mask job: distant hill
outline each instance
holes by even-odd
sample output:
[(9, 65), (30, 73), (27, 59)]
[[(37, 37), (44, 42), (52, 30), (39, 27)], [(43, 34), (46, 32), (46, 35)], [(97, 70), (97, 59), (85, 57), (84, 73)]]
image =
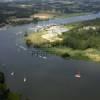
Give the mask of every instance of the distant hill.
[[(15, 1), (19, 2), (26, 1), (34, 1), (32, 2), (41, 1), (39, 2), (44, 1), (60, 1), (62, 0), (0, 0), (0, 2), (11, 2)], [(62, 1), (78, 1), (76, 2), (81, 1), (83, 2), (88, 0), (63, 0)], [(100, 0), (89, 0), (87, 1), (89, 2), (93, 2), (100, 1)]]

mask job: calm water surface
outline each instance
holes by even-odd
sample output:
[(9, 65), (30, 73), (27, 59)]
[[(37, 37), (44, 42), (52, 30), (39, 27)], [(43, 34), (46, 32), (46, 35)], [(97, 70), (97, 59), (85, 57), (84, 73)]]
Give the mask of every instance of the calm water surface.
[[(25, 96), (27, 96), (32, 100), (100, 100), (100, 64), (91, 62), (72, 60), (65, 60), (61, 58), (56, 56), (50, 55), (47, 56), (47, 60), (34, 55), (32, 56), (31, 50), (27, 49), (24, 43), (21, 39), (24, 33), (27, 29), (33, 26), (32, 24), (28, 24), (30, 25), (25, 25), (21, 26), (11, 27), (6, 30), (1, 30), (0, 33), (0, 65), (1, 63), (0, 69), (4, 72), (6, 77), (6, 81), (11, 90), (22, 94)], [(67, 19), (57, 19), (48, 21), (40, 22), (39, 21), (39, 25), (43, 24), (44, 25), (56, 23), (57, 24), (69, 23), (79, 21), (91, 19), (93, 19), (97, 17), (100, 17), (100, 14), (95, 14), (97, 15), (92, 15), (76, 17)], [(80, 71), (81, 75), (81, 79), (76, 79), (74, 76), (77, 71)], [(25, 76), (27, 78), (27, 82), (25, 83), (24, 84), (23, 80)], [(22, 34), (16, 35), (16, 33), (21, 31), (22, 32), (24, 32)], [(13, 76), (10, 75), (11, 72), (15, 72), (15, 75)], [(26, 48), (26, 49), (20, 48), (20, 46), (22, 46)]]

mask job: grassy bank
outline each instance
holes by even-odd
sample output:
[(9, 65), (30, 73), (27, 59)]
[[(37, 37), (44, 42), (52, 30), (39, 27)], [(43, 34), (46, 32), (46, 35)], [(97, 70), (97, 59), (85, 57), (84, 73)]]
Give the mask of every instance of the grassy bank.
[(62, 47), (54, 47), (50, 48), (43, 48), (41, 49), (47, 52), (55, 55), (60, 56), (64, 58), (74, 59), (85, 60), (89, 60), (87, 61), (91, 60), (90, 61), (100, 62), (100, 52), (97, 50), (92, 48), (84, 50), (73, 50), (72, 48)]

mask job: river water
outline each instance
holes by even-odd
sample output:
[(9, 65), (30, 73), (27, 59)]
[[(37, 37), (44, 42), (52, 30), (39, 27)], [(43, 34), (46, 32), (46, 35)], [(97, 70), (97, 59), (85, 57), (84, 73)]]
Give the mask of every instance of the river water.
[[(70, 60), (72, 59), (67, 60), (63, 59), (63, 58), (51, 55), (46, 55), (47, 58), (43, 58), (38, 55), (32, 55), (32, 54), (31, 50), (26, 47), (25, 43), (21, 40), (24, 33), (27, 29), (33, 26), (33, 24), (29, 24), (27, 25), (12, 27), (10, 27), (6, 30), (0, 30), (0, 70), (1, 70), (5, 73), (6, 79), (8, 86), (11, 90), (12, 91), (20, 93), (24, 95), (25, 96), (30, 98), (30, 100), (99, 100), (100, 98), (100, 64), (98, 63), (84, 61)], [(96, 14), (94, 14), (83, 16), (75, 17), (64, 19), (58, 19), (40, 22), (37, 24), (41, 25), (54, 24), (62, 24), (75, 22), (80, 21), (93, 19), (98, 18), (100, 18), (100, 13)], [(81, 75), (80, 79), (75, 78), (75, 73), (80, 70)], [(15, 74), (13, 77), (10, 72), (14, 72)], [(25, 82), (23, 81), (25, 76), (26, 79), (28, 80)], [(22, 35), (21, 33), (19, 34), (18, 32), (22, 32)]]

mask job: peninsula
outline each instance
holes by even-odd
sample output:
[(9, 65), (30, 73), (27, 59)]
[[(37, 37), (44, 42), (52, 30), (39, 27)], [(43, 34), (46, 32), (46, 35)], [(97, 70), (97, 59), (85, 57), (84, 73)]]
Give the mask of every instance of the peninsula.
[(33, 32), (27, 35), (26, 34), (24, 38), (26, 42), (26, 43), (28, 46), (32, 46), (33, 45), (34, 47), (41, 48), (43, 50), (48, 52), (52, 54), (58, 55), (64, 58), (78, 59), (85, 60), (90, 60), (98, 62), (100, 62), (100, 29), (100, 19), (97, 19), (88, 21), (80, 22), (64, 25), (51, 25), (44, 27), (40, 28), (35, 32)]

